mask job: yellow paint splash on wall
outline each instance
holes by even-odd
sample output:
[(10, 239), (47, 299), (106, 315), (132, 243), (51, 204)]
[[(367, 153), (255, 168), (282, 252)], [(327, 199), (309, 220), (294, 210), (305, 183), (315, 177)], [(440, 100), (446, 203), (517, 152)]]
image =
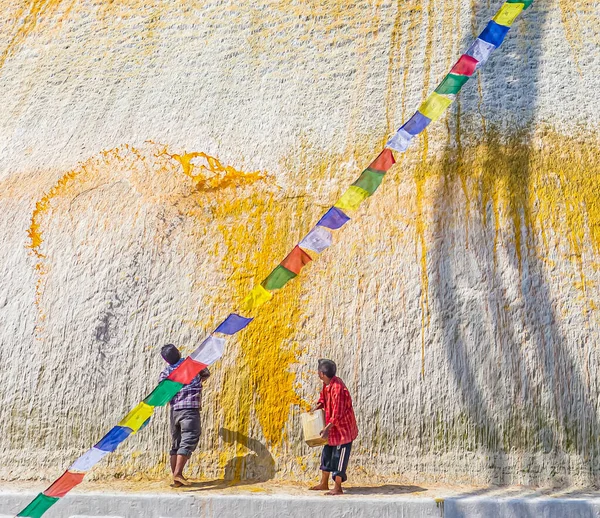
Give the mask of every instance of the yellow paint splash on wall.
[(51, 16), (58, 8), (63, 0), (31, 0), (27, 5), (20, 8), (16, 13), (14, 35), (9, 39), (5, 48), (0, 54), (0, 68), (2, 68), (7, 60), (27, 38), (35, 29), (39, 21), (42, 16)]
[(591, 43), (597, 46), (600, 45), (600, 12), (598, 8), (598, 3), (594, 0), (558, 0), (561, 14), (561, 19), (565, 32), (565, 36), (571, 48), (573, 57), (580, 74), (582, 73), (580, 66), (581, 54), (586, 43)]
[(265, 174), (259, 171), (247, 173), (239, 171), (230, 166), (223, 166), (221, 162), (216, 158), (201, 152), (193, 152), (181, 155), (175, 154), (169, 155), (181, 164), (184, 173), (193, 180), (198, 190), (203, 191), (212, 191), (232, 186), (248, 185), (264, 178)]
[[(255, 414), (265, 438), (270, 445), (277, 446), (282, 441), (291, 406), (301, 402), (295, 391), (295, 374), (289, 369), (297, 360), (297, 346), (294, 337), (301, 314), (299, 296), (301, 289), (301, 275), (284, 286), (285, 294), (275, 295), (275, 299), (261, 308), (251, 326), (240, 335), (240, 346), (238, 361), (226, 373), (219, 406), (223, 409), (223, 426), (244, 435), (250, 434), (251, 414)], [(258, 191), (248, 197), (219, 200), (217, 218), (231, 217), (231, 224), (221, 225), (221, 230), (228, 252), (223, 266), (229, 275), (229, 284), (233, 297), (240, 301), (255, 282), (261, 282), (294, 245), (288, 234), (296, 218), (302, 219), (303, 200), (276, 201), (271, 193)], [(235, 479), (244, 477), (242, 454), (247, 444), (237, 444), (233, 453), (239, 460), (235, 468)], [(222, 462), (230, 462), (231, 452), (222, 458)]]
[[(600, 254), (600, 204), (597, 199), (600, 188), (600, 167), (596, 159), (599, 150), (595, 137), (577, 139), (560, 135), (550, 130), (534, 137), (523, 131), (507, 137), (491, 128), (479, 144), (466, 148), (458, 155), (451, 149), (452, 158), (430, 159), (425, 167), (419, 164), (416, 177), (417, 216), (423, 211), (420, 199), (430, 187), (428, 179), (444, 176), (449, 183), (465, 174), (469, 197), (479, 206), (481, 220), (484, 225), (489, 223), (487, 213), (491, 209), (495, 234), (493, 247), (496, 252), (499, 231), (506, 221), (512, 234), (515, 257), (520, 269), (526, 256), (546, 257), (550, 245), (548, 235), (566, 236), (570, 251), (565, 259), (571, 262), (580, 280), (574, 284), (585, 288), (583, 256), (587, 253)], [(417, 242), (422, 239), (423, 228), (418, 216), (416, 226)], [(429, 197), (437, 195), (428, 191)]]
[[(54, 186), (35, 203), (35, 207), (32, 214), (30, 226), (27, 233), (30, 241), (28, 246), (36, 259), (35, 268), (37, 275), (35, 294), (35, 303), (38, 309), (38, 320), (43, 322), (44, 316), (40, 311), (40, 301), (42, 296), (44, 275), (48, 272), (44, 262), (45, 257), (41, 250), (41, 246), (43, 242), (43, 236), (42, 223), (51, 206), (52, 200), (56, 197), (64, 194), (72, 183), (82, 171), (80, 169), (68, 172), (61, 177)], [(39, 323), (38, 325), (36, 332), (40, 332)]]

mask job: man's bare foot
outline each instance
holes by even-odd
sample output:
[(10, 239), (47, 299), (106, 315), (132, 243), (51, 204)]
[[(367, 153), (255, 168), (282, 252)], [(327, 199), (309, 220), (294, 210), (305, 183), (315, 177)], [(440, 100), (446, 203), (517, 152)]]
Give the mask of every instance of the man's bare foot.
[(178, 488), (183, 486), (184, 485), (180, 482), (176, 480), (172, 480), (174, 481), (170, 484), (170, 487)]
[(186, 478), (181, 475), (175, 475), (173, 476), (174, 484), (179, 482), (180, 486), (188, 486), (191, 484), (190, 483)]
[(328, 485), (325, 485), (319, 484), (309, 488), (309, 490), (317, 491), (321, 491), (325, 490), (325, 491), (329, 489)]
[(341, 495), (343, 494), (343, 490), (340, 488), (333, 488), (333, 489), (329, 491), (326, 493), (325, 494), (329, 496), (334, 496)]

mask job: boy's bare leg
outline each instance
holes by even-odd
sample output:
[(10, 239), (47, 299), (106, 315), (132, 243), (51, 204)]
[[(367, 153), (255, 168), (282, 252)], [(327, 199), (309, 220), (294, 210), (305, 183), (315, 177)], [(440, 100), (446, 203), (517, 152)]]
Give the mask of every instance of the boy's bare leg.
[(339, 475), (334, 478), (334, 488), (330, 491), (325, 494), (329, 495), (341, 495), (343, 494), (342, 485), (342, 479)]
[(321, 480), (319, 484), (309, 488), (311, 489), (309, 490), (328, 490), (329, 488), (329, 479), (330, 473), (325, 471), (322, 471), (322, 473)]
[(180, 484), (184, 485), (188, 485), (188, 481), (183, 475), (183, 470), (185, 466), (189, 459), (189, 457), (184, 455), (176, 455), (175, 467), (173, 471), (173, 478), (175, 483), (179, 482)]
[[(174, 476), (176, 470), (177, 456), (178, 455), (170, 455), (170, 465), (172, 473)], [(173, 479), (172, 487), (179, 487), (183, 486), (182, 482), (177, 481), (173, 476)]]

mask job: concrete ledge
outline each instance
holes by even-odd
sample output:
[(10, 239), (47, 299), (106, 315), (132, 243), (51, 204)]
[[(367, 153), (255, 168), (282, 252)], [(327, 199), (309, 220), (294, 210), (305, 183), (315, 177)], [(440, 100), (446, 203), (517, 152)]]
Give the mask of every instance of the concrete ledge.
[[(315, 518), (321, 516), (351, 518), (568, 518), (600, 518), (600, 497), (572, 498), (557, 498), (532, 496), (508, 497), (476, 496), (451, 496), (446, 498), (399, 496), (380, 497), (350, 496), (337, 497), (284, 495), (222, 494), (195, 495), (185, 494), (137, 494), (88, 492), (90, 493), (74, 493), (59, 502), (44, 515), (50, 518), (249, 518)], [(22, 493), (0, 492), (0, 518), (12, 517), (34, 497), (35, 493)]]

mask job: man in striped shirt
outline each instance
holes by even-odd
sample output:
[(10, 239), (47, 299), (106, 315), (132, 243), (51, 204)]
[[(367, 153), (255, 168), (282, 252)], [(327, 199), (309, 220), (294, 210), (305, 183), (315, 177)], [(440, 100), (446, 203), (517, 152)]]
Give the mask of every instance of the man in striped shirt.
[(322, 472), (321, 481), (318, 485), (309, 488), (313, 490), (328, 490), (330, 473), (334, 481), (334, 488), (325, 494), (330, 495), (343, 495), (342, 485), (347, 479), (346, 472), (352, 444), (358, 435), (358, 429), (349, 392), (342, 380), (336, 376), (336, 365), (332, 360), (320, 359), (318, 365), (318, 373), (323, 385), (319, 400), (313, 411), (323, 408), (325, 412), (325, 427), (321, 432), (321, 436), (328, 439), (328, 443), (323, 449), (320, 468)]
[[(210, 375), (209, 369), (205, 368), (188, 384), (183, 387), (173, 398), (170, 402), (170, 426), (172, 441), (172, 446), (170, 452), (170, 463), (173, 476), (173, 486), (178, 487), (189, 484), (182, 471), (199, 442), (201, 427), (200, 417), (202, 384)], [(161, 356), (169, 364), (161, 373), (159, 378), (160, 382), (165, 379), (184, 361), (178, 349), (172, 344), (167, 344), (161, 348)]]

